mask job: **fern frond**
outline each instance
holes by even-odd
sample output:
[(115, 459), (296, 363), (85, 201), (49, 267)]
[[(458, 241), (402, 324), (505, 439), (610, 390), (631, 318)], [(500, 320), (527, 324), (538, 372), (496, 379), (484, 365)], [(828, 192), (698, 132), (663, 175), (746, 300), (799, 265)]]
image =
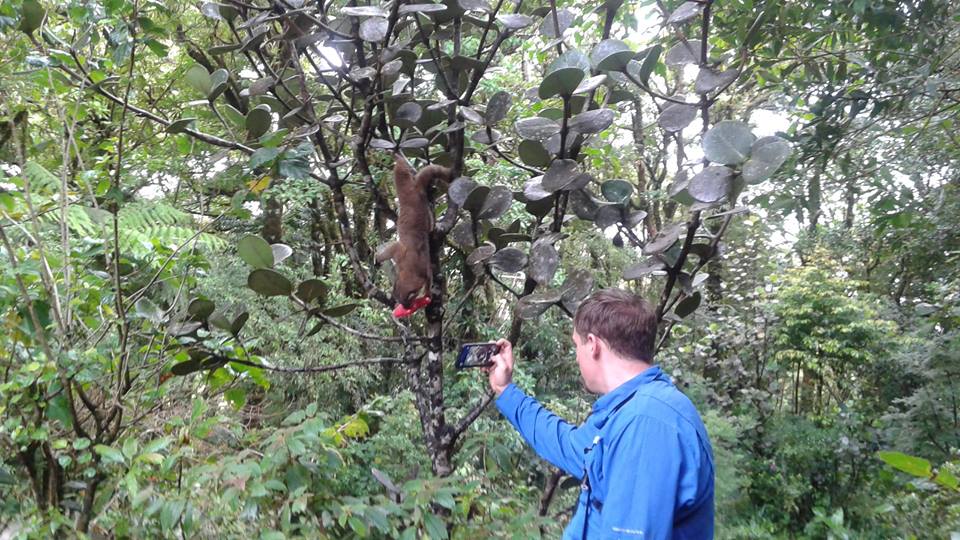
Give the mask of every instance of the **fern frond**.
[(28, 161), (24, 166), (21, 174), (25, 179), (29, 181), (29, 189), (31, 194), (48, 195), (58, 192), (60, 185), (60, 179), (41, 165), (33, 161)]

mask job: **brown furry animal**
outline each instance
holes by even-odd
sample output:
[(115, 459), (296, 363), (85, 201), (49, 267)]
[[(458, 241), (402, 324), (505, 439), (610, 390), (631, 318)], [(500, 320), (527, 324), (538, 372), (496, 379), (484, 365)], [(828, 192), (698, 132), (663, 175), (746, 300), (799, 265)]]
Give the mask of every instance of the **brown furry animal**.
[(450, 169), (437, 165), (429, 165), (417, 173), (399, 153), (395, 158), (394, 177), (399, 205), (397, 227), (399, 239), (383, 248), (377, 255), (377, 263), (392, 258), (396, 267), (396, 276), (392, 296), (397, 305), (394, 314), (399, 317), (408, 316), (431, 301), (429, 297), (432, 280), (429, 238), (435, 222), (428, 191), (435, 181), (450, 182)]

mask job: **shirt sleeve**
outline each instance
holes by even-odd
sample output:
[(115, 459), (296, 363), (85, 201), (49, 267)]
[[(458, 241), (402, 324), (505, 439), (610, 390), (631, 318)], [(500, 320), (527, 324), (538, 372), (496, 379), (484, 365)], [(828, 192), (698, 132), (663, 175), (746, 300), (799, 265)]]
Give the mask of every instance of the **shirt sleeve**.
[(533, 398), (526, 395), (511, 383), (501, 394), (496, 401), (496, 405), (502, 414), (515, 428), (538, 455), (577, 478), (583, 474), (584, 461), (583, 446), (577, 444), (579, 428), (570, 424), (548, 410)]
[(606, 497), (603, 502), (601, 539), (629, 539), (658, 540), (672, 538), (675, 507), (681, 482), (683, 451), (679, 435), (676, 429), (654, 418), (640, 416), (633, 419), (621, 429), (617, 430), (612, 440), (604, 446), (604, 475), (607, 479)]

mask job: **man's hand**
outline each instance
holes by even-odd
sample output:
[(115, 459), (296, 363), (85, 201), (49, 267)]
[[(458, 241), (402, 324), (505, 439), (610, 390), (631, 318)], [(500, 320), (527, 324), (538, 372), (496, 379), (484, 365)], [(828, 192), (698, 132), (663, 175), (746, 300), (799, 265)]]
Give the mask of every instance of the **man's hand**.
[(511, 343), (505, 339), (501, 339), (496, 342), (500, 346), (498, 354), (491, 356), (492, 366), (486, 368), (491, 388), (498, 397), (512, 381), (512, 376), (514, 361)]

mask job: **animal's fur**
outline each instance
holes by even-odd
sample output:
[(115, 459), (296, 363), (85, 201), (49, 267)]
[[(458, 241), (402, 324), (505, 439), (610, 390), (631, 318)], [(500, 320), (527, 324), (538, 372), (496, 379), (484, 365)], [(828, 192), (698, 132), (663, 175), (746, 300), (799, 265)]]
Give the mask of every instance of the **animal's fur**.
[(435, 181), (446, 183), (450, 181), (450, 169), (437, 165), (429, 165), (417, 173), (402, 156), (397, 154), (394, 171), (394, 177), (399, 205), (397, 227), (399, 239), (381, 251), (377, 257), (378, 263), (390, 258), (394, 261), (396, 269), (396, 279), (392, 294), (394, 301), (408, 310), (416, 298), (429, 295), (432, 279), (429, 237), (434, 225), (434, 218), (428, 191)]

